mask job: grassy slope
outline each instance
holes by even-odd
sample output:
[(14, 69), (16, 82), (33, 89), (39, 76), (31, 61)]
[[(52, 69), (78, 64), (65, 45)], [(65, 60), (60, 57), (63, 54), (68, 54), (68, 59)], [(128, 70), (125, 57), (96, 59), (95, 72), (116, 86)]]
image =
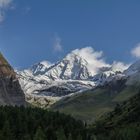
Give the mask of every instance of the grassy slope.
[(59, 111), (67, 114), (71, 114), (73, 116), (78, 119), (81, 119), (89, 123), (95, 120), (104, 114), (113, 110), (117, 103), (122, 102), (129, 99), (129, 98), (133, 96), (137, 93), (139, 88), (134, 86), (128, 86), (130, 87), (125, 86), (125, 81), (117, 81), (116, 83), (110, 84), (107, 85), (103, 87), (99, 87), (91, 91), (85, 92), (81, 94), (66, 98), (61, 101), (58, 102), (54, 105), (52, 107), (53, 110), (59, 110)]
[(89, 129), (93, 130), (91, 131), (95, 136), (97, 140), (135, 140), (139, 140), (140, 136), (140, 92), (139, 90), (138, 94), (131, 98), (127, 101), (122, 103), (122, 104), (115, 107), (114, 111), (111, 112), (101, 118)]

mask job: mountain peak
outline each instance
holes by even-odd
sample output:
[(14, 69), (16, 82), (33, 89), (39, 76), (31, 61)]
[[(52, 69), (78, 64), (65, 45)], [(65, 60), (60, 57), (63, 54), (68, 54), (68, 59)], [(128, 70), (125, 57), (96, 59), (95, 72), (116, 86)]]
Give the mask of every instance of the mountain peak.
[(87, 65), (89, 63), (87, 61), (78, 54), (73, 51), (67, 55), (63, 60), (72, 61), (70, 62), (76, 63), (80, 63), (84, 65)]
[(43, 74), (47, 71), (49, 67), (53, 65), (54, 64), (52, 64), (48, 61), (43, 61), (38, 63), (37, 63), (31, 67), (31, 72), (32, 70), (33, 75), (37, 75), (42, 73)]
[(89, 79), (90, 73), (87, 67), (88, 63), (86, 60), (79, 55), (73, 51), (67, 55), (66, 56), (65, 58), (58, 62), (54, 64), (51, 64), (51, 63), (47, 61), (43, 61), (32, 66), (29, 70), (32, 73), (30, 74), (37, 77), (41, 77), (41, 79), (47, 78), (49, 80), (84, 80)]

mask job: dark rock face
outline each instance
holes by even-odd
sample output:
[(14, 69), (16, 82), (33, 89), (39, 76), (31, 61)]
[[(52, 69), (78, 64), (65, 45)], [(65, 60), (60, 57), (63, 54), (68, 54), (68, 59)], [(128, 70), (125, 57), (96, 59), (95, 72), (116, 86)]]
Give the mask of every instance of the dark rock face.
[(0, 52), (0, 105), (10, 105), (15, 106), (15, 105), (19, 106), (27, 104), (25, 102), (25, 97), (23, 92), (21, 88), (17, 78), (16, 79), (16, 74), (13, 69), (6, 60)]
[(34, 94), (39, 95), (43, 95), (47, 96), (58, 97), (59, 95), (59, 97), (68, 95), (68, 94), (72, 93), (77, 92), (77, 90), (73, 90), (63, 87), (52, 86), (52, 87), (46, 89), (33, 91), (37, 93)]

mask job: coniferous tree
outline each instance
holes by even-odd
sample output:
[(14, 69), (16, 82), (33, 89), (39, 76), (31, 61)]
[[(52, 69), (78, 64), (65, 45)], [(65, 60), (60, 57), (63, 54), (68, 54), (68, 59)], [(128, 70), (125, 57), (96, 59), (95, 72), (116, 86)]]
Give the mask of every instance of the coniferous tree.
[(1, 140), (10, 140), (14, 139), (10, 129), (9, 121), (6, 121), (4, 124), (4, 126), (2, 130), (2, 134), (1, 132), (2, 136), (1, 134)]
[(23, 136), (22, 140), (31, 140), (31, 139), (30, 135), (27, 134)]
[(61, 128), (57, 133), (57, 140), (67, 140), (67, 139), (64, 132), (63, 128)]
[(77, 138), (77, 140), (82, 140), (82, 136), (79, 134)]
[(35, 135), (33, 140), (47, 140), (47, 137), (46, 139), (45, 135), (42, 130), (40, 126), (36, 131)]
[(73, 140), (72, 137), (71, 133), (70, 135), (69, 133), (68, 140)]

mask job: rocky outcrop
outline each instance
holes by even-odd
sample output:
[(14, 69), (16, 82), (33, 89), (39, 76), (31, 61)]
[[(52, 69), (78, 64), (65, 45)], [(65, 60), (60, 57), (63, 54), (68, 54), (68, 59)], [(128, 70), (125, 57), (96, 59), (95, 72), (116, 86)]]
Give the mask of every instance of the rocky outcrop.
[(3, 56), (0, 52), (0, 105), (10, 105), (15, 106), (15, 105), (19, 106), (27, 104), (25, 102), (25, 97), (23, 92), (21, 88), (17, 78), (16, 79), (16, 74), (13, 69), (7, 61)]

